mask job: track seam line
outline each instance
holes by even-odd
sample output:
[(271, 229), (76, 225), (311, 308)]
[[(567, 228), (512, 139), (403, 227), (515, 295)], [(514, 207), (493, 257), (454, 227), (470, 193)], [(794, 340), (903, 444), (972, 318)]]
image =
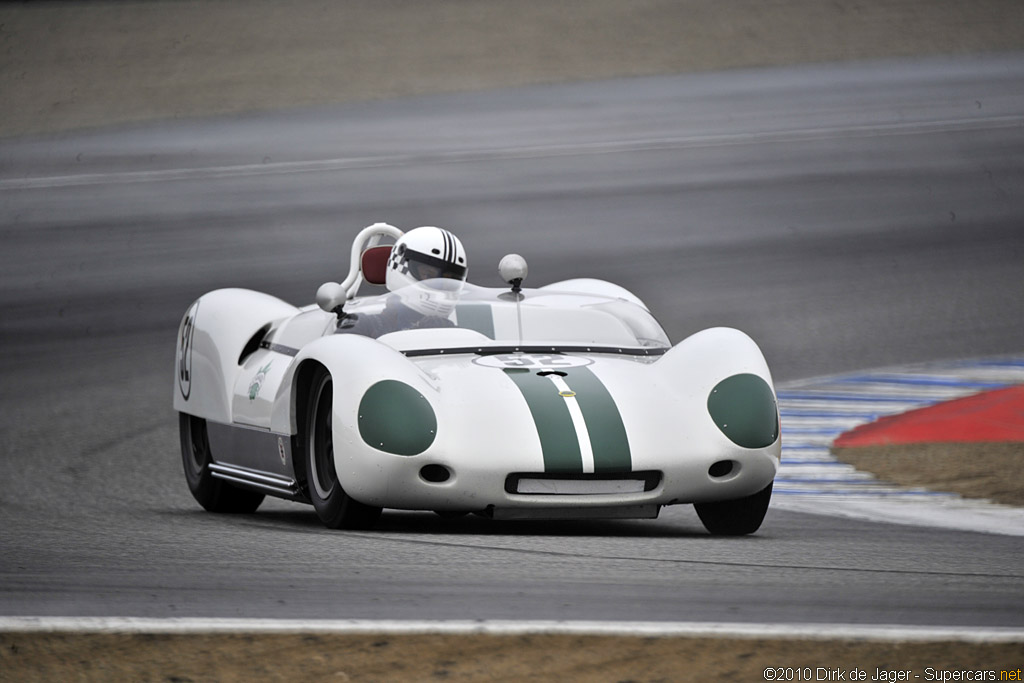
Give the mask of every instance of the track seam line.
[(716, 134), (569, 144), (535, 145), (474, 150), (425, 152), (418, 154), (334, 158), (330, 159), (139, 171), (105, 172), (26, 178), (0, 178), (0, 191), (84, 186), (100, 184), (172, 181), (336, 171), (440, 163), (468, 163), (498, 159), (530, 159), (728, 146), (822, 140), (840, 138), (884, 137), (895, 135), (917, 135), (980, 130), (995, 130), (1019, 127), (1024, 120), (1015, 114), (987, 118), (885, 123), (856, 126), (826, 126), (806, 129)]

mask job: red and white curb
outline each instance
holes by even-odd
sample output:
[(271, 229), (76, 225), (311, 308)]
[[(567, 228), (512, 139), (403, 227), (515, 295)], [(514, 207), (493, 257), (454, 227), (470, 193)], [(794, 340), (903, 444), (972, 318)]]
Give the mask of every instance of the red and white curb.
[(835, 439), (851, 429), (882, 418), (981, 392), (1024, 383), (1024, 355), (961, 361), (918, 364), (783, 383), (777, 385), (782, 431), (782, 462), (774, 486), (772, 506), (792, 510), (881, 521), (1024, 536), (1024, 509), (924, 489), (895, 486), (838, 461), (830, 452)]

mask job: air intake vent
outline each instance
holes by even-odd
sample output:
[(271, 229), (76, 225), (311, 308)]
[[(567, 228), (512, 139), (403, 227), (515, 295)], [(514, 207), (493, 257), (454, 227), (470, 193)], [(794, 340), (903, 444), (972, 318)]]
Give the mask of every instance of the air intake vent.
[(271, 328), (271, 324), (269, 323), (262, 327), (251, 337), (242, 350), (238, 360), (238, 364), (242, 365), (248, 357), (259, 349), (261, 343)]
[(733, 472), (736, 463), (732, 460), (722, 460), (714, 463), (709, 467), (708, 474), (713, 478), (722, 478), (727, 476)]

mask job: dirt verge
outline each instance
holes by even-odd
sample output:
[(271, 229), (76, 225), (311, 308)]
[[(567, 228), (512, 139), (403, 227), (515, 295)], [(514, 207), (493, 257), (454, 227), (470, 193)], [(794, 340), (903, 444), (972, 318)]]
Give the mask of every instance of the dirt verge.
[[(963, 676), (940, 679), (939, 672), (992, 671), (994, 678), (972, 678), (968, 680), (1020, 680), (1006, 677), (1007, 671), (1020, 675), (1021, 643), (887, 642), (864, 640), (803, 640), (779, 638), (628, 637), (564, 635), (433, 635), (217, 634), (169, 635), (5, 633), (0, 634), (0, 679), (15, 681), (246, 681), (259, 680), (376, 681), (684, 681), (853, 680), (854, 669), (865, 673), (863, 680), (966, 680)], [(908, 672), (903, 678), (888, 677), (889, 672)], [(880, 669), (887, 677), (877, 678)]]
[(969, 498), (984, 498), (1007, 505), (1024, 505), (1024, 442), (1012, 443), (937, 443), (903, 444), (832, 449), (837, 458), (863, 471), (871, 472), (881, 479), (904, 486), (929, 488), (933, 490), (954, 492)]
[(797, 0), (631, 0), (516, 0), (388, 0), (296, 0), (285, 4), (271, 0), (109, 0), (92, 2), (3, 3), (0, 14), (0, 136), (154, 119), (192, 116), (517, 85), (784, 64), (940, 54), (959, 54), (1024, 49), (1024, 3), (1016, 0), (891, 0), (884, 2)]

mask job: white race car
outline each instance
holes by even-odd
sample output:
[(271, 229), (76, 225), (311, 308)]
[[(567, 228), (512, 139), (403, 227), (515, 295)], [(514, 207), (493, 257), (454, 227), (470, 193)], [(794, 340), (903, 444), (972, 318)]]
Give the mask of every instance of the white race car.
[(447, 516), (473, 512), (496, 519), (655, 518), (663, 505), (693, 503), (705, 527), (713, 534), (747, 534), (758, 530), (768, 507), (781, 449), (777, 402), (769, 370), (757, 345), (741, 331), (721, 327), (701, 331), (673, 346), (640, 299), (617, 285), (594, 279), (567, 280), (535, 289), (521, 288), (526, 263), (514, 254), (503, 259), (499, 270), (510, 288), (482, 288), (435, 269), (407, 286), (375, 296), (355, 296), (362, 281), (382, 285), (405, 259), (400, 229), (378, 223), (361, 231), (352, 245), (350, 273), (344, 282), (322, 285), (315, 304), (300, 309), (272, 296), (244, 289), (221, 289), (203, 295), (187, 309), (178, 332), (174, 406), (179, 413), (184, 472), (192, 494), (206, 510), (251, 513), (267, 495), (313, 504), (321, 520), (331, 528), (369, 528), (385, 508), (434, 511)]

